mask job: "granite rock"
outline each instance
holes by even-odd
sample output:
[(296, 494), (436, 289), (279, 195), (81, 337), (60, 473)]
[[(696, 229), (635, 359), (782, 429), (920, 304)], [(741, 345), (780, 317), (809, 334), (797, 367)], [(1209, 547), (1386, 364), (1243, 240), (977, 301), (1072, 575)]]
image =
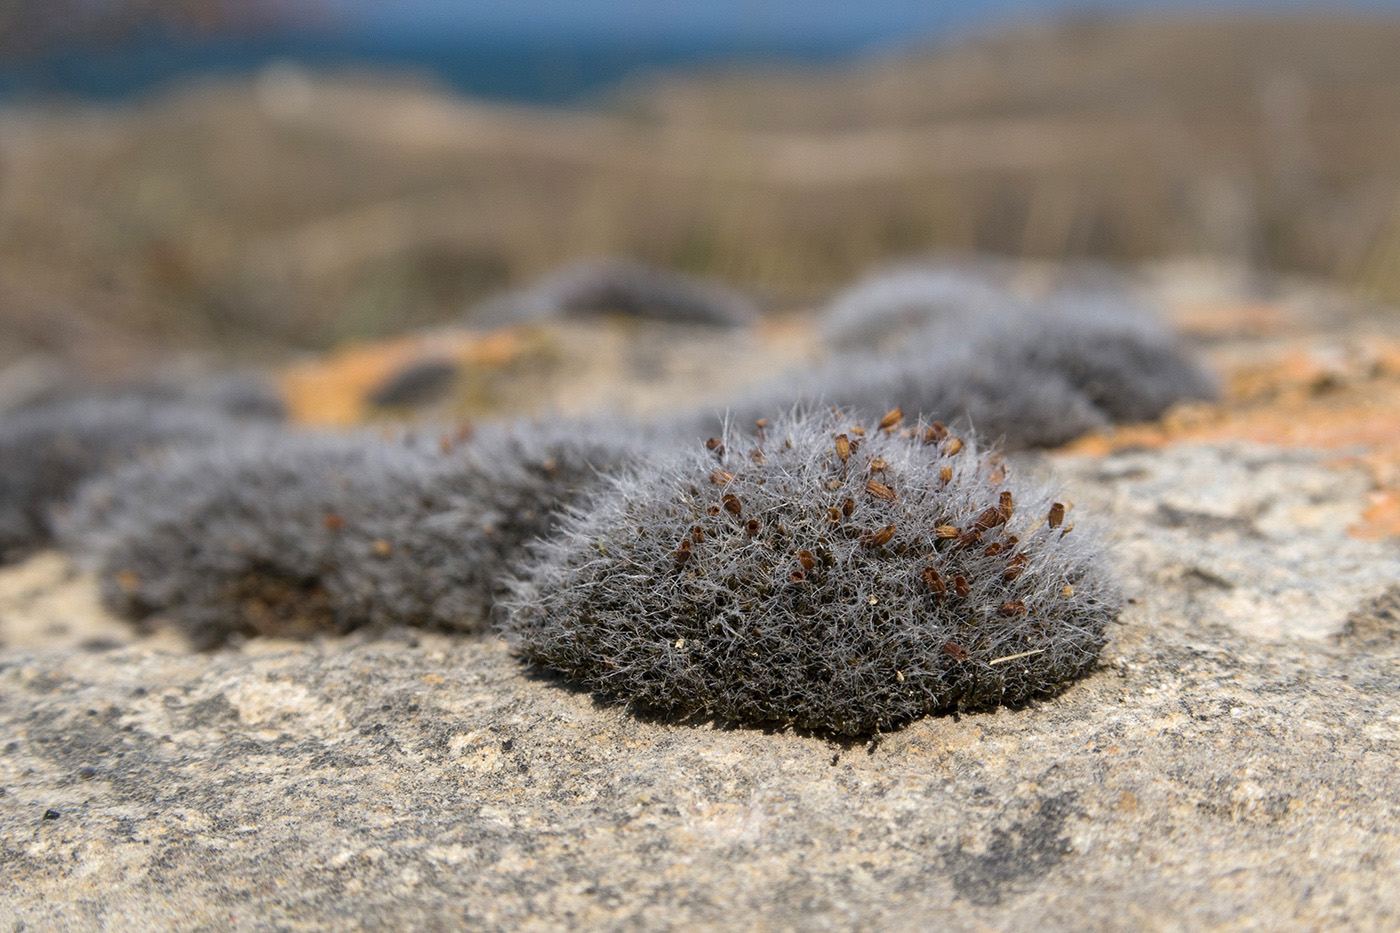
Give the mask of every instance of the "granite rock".
[[(1400, 624), (1393, 606), (1400, 548), (1350, 536), (1369, 483), (1365, 473), (1298, 451), (1230, 444), (1035, 459), (1071, 485), (1076, 522), (1098, 516), (1110, 527), (1130, 603), (1096, 671), (1057, 698), (1013, 711), (925, 719), (868, 743), (841, 743), (824, 736), (642, 719), (520, 664), (499, 642), (405, 632), (300, 643), (266, 640), (203, 655), (139, 634), (109, 650), (10, 638), (0, 661), (0, 930), (259, 929), (289, 930), (802, 929), (1008, 929), (1394, 929), (1400, 922)], [(23, 612), (6, 602), (0, 638)]]

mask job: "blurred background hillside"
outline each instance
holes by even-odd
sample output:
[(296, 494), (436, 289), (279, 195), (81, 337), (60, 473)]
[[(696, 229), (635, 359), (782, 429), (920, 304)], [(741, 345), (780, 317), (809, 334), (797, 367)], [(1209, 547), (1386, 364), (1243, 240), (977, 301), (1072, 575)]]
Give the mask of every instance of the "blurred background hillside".
[(116, 371), (176, 350), (258, 361), (455, 320), (472, 304), (584, 256), (622, 255), (748, 288), (771, 309), (802, 308), (880, 262), (931, 252), (985, 252), (1057, 262), (1086, 259), (1118, 263), (1201, 256), (1242, 269), (1318, 276), (1383, 301), (1400, 301), (1400, 3), (1199, 7), (1144, 2), (1091, 8), (1042, 2), (837, 4), (742, 0), (701, 5), (554, 1), (526, 6), (361, 0), (10, 0), (0, 4), (0, 365), (45, 353)]

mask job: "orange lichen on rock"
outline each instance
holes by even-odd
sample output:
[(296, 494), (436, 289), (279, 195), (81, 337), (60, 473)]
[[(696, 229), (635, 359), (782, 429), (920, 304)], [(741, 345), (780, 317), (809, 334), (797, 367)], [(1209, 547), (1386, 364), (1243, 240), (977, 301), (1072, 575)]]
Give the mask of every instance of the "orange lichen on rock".
[(1278, 334), (1288, 330), (1289, 317), (1285, 309), (1275, 302), (1253, 301), (1235, 301), (1231, 302), (1204, 302), (1180, 306), (1173, 309), (1173, 319), (1182, 332), (1195, 337), (1213, 338), (1247, 335), (1254, 336)]
[(1371, 503), (1363, 513), (1360, 521), (1349, 530), (1353, 535), (1373, 540), (1400, 537), (1400, 491), (1392, 490), (1381, 490), (1372, 494)]
[(1350, 531), (1365, 538), (1400, 537), (1400, 341), (1374, 338), (1324, 352), (1315, 348), (1289, 349), (1267, 359), (1237, 365), (1227, 374), (1225, 398), (1219, 403), (1183, 405), (1154, 424), (1128, 426), (1086, 437), (1068, 446), (1069, 451), (1097, 454), (1134, 447), (1153, 449), (1180, 442), (1221, 442), (1243, 440), (1288, 447), (1339, 451), (1337, 465), (1362, 466), (1371, 473), (1376, 492), (1361, 521)]
[(280, 375), (280, 390), (287, 403), (291, 420), (301, 425), (346, 426), (362, 422), (369, 414), (368, 397), (374, 389), (403, 368), (421, 359), (445, 359), (455, 361), (464, 368), (498, 368), (509, 364), (519, 357), (525, 342), (518, 330), (509, 329), (483, 334), (465, 332), (450, 334), (417, 335), (379, 342), (349, 344), (325, 356), (290, 367)]

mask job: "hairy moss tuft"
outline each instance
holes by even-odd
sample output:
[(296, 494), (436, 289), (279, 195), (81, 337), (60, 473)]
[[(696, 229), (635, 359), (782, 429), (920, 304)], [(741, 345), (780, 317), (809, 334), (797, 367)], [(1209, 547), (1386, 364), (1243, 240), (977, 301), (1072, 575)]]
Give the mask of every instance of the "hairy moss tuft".
[(731, 287), (627, 259), (605, 258), (578, 262), (553, 272), (530, 287), (486, 301), (469, 312), (468, 323), (478, 326), (496, 326), (602, 314), (617, 314), (672, 323), (728, 327), (746, 326), (757, 317), (757, 308), (751, 298)]
[(86, 482), (157, 451), (178, 447), (209, 445), (224, 437), (241, 435), (249, 429), (249, 420), (229, 413), (240, 411), (240, 405), (230, 409), (221, 404), (196, 404), (184, 399), (173, 401), (148, 393), (110, 399), (84, 398), (51, 402), (24, 409), (0, 418), (0, 560), (14, 560), (53, 542), (55, 517)]
[(635, 456), (636, 434), (618, 425), (559, 425), (486, 428), (470, 439), (421, 435), (395, 439), (372, 435), (277, 434), (198, 450), (184, 450), (122, 472), (86, 490), (65, 533), (69, 543), (99, 566), (105, 600), (113, 609), (135, 618), (161, 613), (205, 647), (235, 635), (296, 635), (367, 627), (415, 626), (473, 632), (482, 629), (502, 588), (503, 577), (526, 543), (551, 530), (561, 509), (606, 472)]
[(1011, 478), (1002, 459), (936, 424), (905, 425), (899, 411), (862, 424), (836, 412), (779, 417), (751, 435), (736, 432), (624, 474), (540, 545), (514, 582), (504, 631), (523, 657), (638, 707), (854, 734), (891, 728), (928, 713), (1017, 703), (1053, 693), (1092, 668), (1121, 602), (1098, 544), (1046, 490)]
[[(1115, 297), (1065, 295), (1030, 310), (992, 315), (980, 323), (946, 323), (905, 338), (902, 350), (893, 353), (857, 352), (838, 354), (814, 372), (780, 378), (733, 401), (726, 416), (743, 425), (791, 408), (794, 404), (831, 405), (872, 417), (898, 406), (913, 416), (939, 420), (995, 441), (1007, 449), (1055, 446), (1113, 423), (1152, 420), (1179, 401), (1214, 398), (1216, 381), (1197, 363), (1184, 343), (1153, 317)], [(718, 429), (717, 417), (701, 422), (705, 434)]]

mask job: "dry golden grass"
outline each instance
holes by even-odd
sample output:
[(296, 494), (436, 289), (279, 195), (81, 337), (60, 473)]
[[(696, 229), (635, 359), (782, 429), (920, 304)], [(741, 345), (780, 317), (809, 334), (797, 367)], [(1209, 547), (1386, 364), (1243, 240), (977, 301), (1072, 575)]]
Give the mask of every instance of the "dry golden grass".
[(766, 74), (674, 82), (621, 94), (611, 108), (579, 113), (535, 112), (456, 100), (423, 86), (380, 79), (315, 80), (272, 74), (238, 85), (186, 89), (127, 109), (21, 111), (0, 115), (0, 358), (36, 349), (98, 348), (129, 364), (147, 344), (255, 352), (390, 334), (457, 315), (467, 303), (581, 255), (620, 253), (754, 287), (778, 304), (800, 303), (889, 257), (932, 249), (983, 250), (1053, 259), (1090, 255), (1119, 261), (1196, 252), (1323, 274), (1387, 297), (1400, 297), (1400, 38), (1400, 20), (1202, 20), (1025, 29), (928, 52), (816, 74)]

